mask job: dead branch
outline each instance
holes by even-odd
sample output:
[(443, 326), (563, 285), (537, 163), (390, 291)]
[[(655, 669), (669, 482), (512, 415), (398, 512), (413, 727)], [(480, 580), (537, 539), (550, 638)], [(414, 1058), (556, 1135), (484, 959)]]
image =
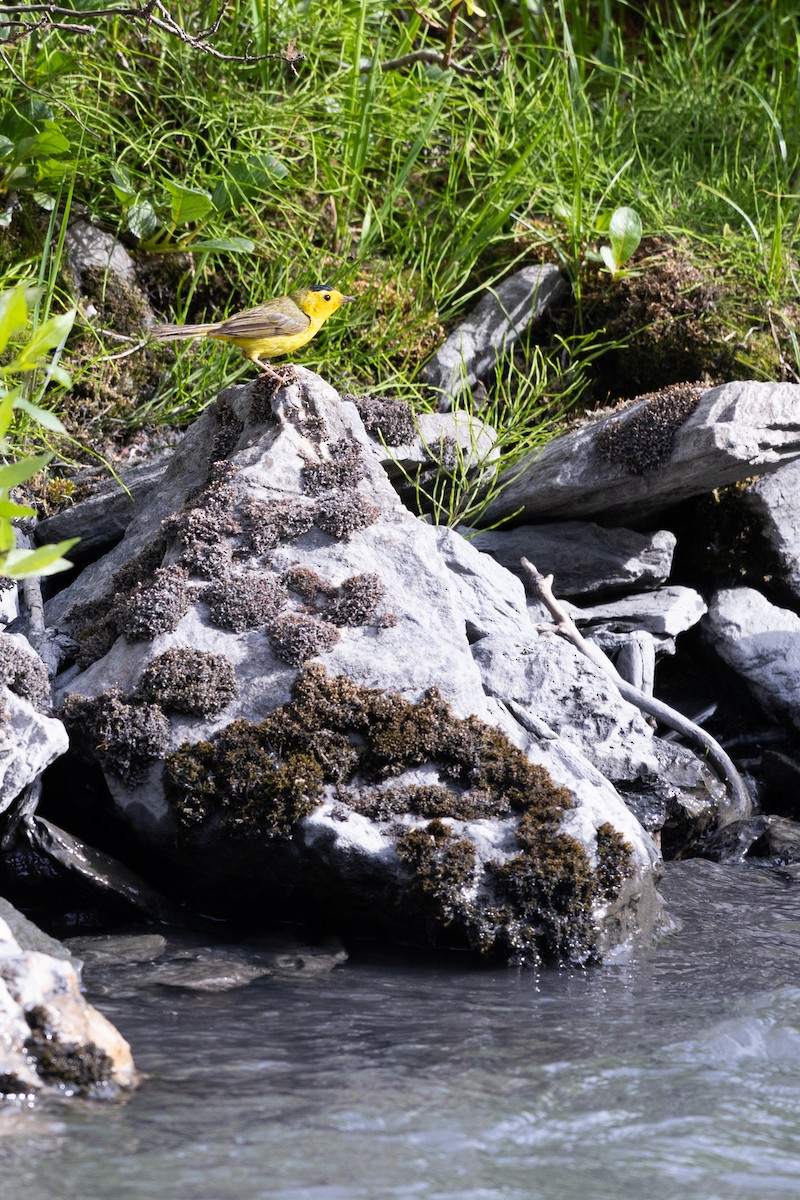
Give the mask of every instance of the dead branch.
[(751, 797), (735, 765), (721, 746), (705, 730), (665, 703), (643, 693), (622, 678), (606, 655), (595, 645), (584, 638), (575, 624), (554, 596), (552, 590), (553, 576), (542, 576), (533, 564), (523, 557), (521, 563), (534, 594), (546, 607), (554, 619), (556, 631), (566, 638), (604, 672), (612, 678), (623, 698), (648, 715), (678, 732), (703, 750), (707, 758), (729, 789), (729, 802), (719, 814), (718, 829), (750, 815), (752, 808)]

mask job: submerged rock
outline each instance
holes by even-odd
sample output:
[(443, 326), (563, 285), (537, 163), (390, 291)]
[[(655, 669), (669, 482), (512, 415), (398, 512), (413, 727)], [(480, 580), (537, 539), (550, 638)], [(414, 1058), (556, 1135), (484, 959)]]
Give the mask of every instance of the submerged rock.
[(117, 807), (139, 839), (170, 855), (169, 884), (207, 912), (243, 915), (252, 921), (298, 920), (348, 935), (436, 946), (459, 946), (517, 961), (588, 961), (627, 937), (649, 938), (659, 923), (658, 851), (603, 775), (548, 727), (550, 698), (530, 697), (530, 710), (489, 697), (476, 649), (498, 621), (536, 641), (521, 583), (476, 550), (410, 516), (374, 457), (357, 411), (311, 373), (298, 368), (296, 381), (273, 397), (263, 382), (227, 390), (187, 433), (158, 488), (146, 498), (120, 544), (48, 604), (48, 619), (76, 639), (79, 661), (57, 681), (75, 748), (101, 765)]

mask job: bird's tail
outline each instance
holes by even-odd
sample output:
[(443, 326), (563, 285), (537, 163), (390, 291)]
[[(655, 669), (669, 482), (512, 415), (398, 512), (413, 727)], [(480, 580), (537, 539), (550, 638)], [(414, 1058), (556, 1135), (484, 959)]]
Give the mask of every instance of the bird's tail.
[(205, 337), (218, 328), (218, 322), (208, 324), (188, 324), (184, 325), (172, 324), (166, 324), (153, 327), (150, 331), (151, 337), (155, 340), (176, 340)]

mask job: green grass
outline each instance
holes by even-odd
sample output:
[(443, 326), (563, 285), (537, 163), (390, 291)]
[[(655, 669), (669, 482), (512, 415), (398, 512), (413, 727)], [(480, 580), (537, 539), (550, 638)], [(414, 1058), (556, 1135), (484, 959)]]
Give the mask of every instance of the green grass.
[[(683, 238), (698, 262), (731, 281), (730, 328), (768, 322), (772, 310), (792, 333), (800, 165), (799, 5), (783, 0), (719, 5), (563, 0), (550, 4), (483, 2), (489, 17), (459, 22), (455, 59), (474, 75), (422, 65), (382, 72), (378, 63), (421, 46), (442, 48), (413, 10), (376, 2), (233, 0), (213, 44), (225, 54), (277, 53), (293, 39), (306, 57), (293, 70), (278, 58), (247, 64), (219, 60), (153, 28), (143, 38), (121, 18), (104, 20), (93, 37), (49, 31), (19, 41), (3, 51), (14, 71), (51, 108), (58, 130), (69, 140), (69, 153), (36, 163), (41, 177), (24, 188), (0, 257), (0, 287), (36, 275), (45, 286), (44, 312), (69, 305), (57, 219), (70, 204), (128, 239), (128, 210), (113, 189), (112, 170), (122, 166), (168, 230), (170, 181), (208, 191), (244, 172), (255, 157), (267, 165), (254, 186), (239, 189), (235, 206), (173, 231), (173, 241), (247, 237), (251, 253), (196, 252), (190, 265), (177, 257), (173, 309), (178, 318), (200, 320), (253, 304), (298, 284), (327, 280), (362, 299), (309, 345), (303, 361), (343, 387), (420, 395), (414, 375), (437, 340), (479, 294), (523, 262), (558, 256), (581, 298), (584, 253), (597, 241), (603, 217), (622, 204), (637, 209), (647, 233)], [(243, 370), (235, 351), (181, 347), (158, 393), (125, 419), (185, 421)], [(31, 97), (8, 71), (0, 83), (2, 110), (18, 110)], [(170, 11), (190, 31), (209, 20), (207, 5), (176, 2)], [(53, 222), (35, 206), (34, 189), (47, 191), (57, 200)], [(446, 4), (428, 9), (446, 20)]]

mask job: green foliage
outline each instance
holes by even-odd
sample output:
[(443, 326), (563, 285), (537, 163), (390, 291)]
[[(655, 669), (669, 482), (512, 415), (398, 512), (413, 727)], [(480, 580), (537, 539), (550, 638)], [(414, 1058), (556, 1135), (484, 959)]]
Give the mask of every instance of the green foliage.
[[(54, 361), (47, 361), (45, 355), (62, 346), (73, 324), (75, 310), (50, 317), (28, 334), (29, 306), (35, 302), (35, 291), (22, 284), (0, 295), (0, 355), (12, 346), (12, 357), (0, 369), (0, 455), (13, 456), (12, 424), (17, 413), (22, 412), (37, 425), (51, 432), (64, 433), (64, 426), (55, 414), (36, 405), (23, 395), (23, 385), (16, 379), (40, 369), (62, 386), (69, 386), (69, 375)], [(33, 551), (15, 549), (14, 519), (35, 516), (35, 510), (11, 499), (11, 491), (46, 468), (53, 454), (44, 454), (19, 457), (0, 466), (0, 576), (20, 578), (50, 575), (70, 568), (72, 564), (62, 557), (79, 539), (72, 539), (40, 547)]]
[[(23, 99), (16, 107), (7, 104), (0, 111), (0, 199), (14, 192), (30, 192), (38, 204), (45, 209), (53, 208), (54, 200), (47, 188), (59, 182), (73, 165), (72, 147), (60, 124), (53, 119), (53, 111), (46, 103), (35, 98)], [(10, 225), (13, 214), (13, 205), (8, 205), (0, 214), (0, 228)]]

